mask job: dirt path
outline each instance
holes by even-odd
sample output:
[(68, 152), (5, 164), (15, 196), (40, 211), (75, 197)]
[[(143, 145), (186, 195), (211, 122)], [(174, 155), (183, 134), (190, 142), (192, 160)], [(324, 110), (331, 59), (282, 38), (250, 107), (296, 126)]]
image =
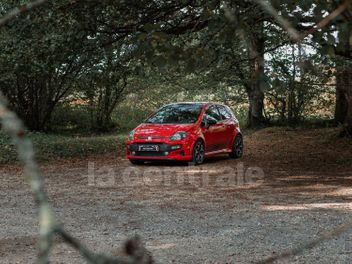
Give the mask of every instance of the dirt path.
[[(116, 253), (122, 242), (128, 237), (138, 234), (142, 237), (158, 263), (223, 263), (227, 262), (249, 263), (293, 247), (304, 241), (315, 238), (324, 232), (350, 219), (352, 215), (352, 141), (340, 139), (332, 140), (329, 135), (334, 131), (328, 129), (298, 131), (282, 128), (268, 128), (245, 137), (246, 153), (243, 159), (234, 161), (224, 156), (209, 160), (202, 166), (194, 167), (177, 164), (157, 164), (134, 167), (121, 157), (110, 156), (92, 157), (86, 160), (58, 161), (42, 165), (45, 172), (48, 193), (57, 214), (65, 224), (66, 228), (96, 251)], [(38, 231), (35, 206), (28, 188), (21, 175), (21, 169), (16, 166), (3, 166), (0, 170), (0, 263), (33, 263), (35, 259), (35, 244)], [(300, 256), (289, 259), (287, 263), (352, 263), (352, 231), (337, 238), (324, 243)], [(85, 263), (74, 250), (58, 241), (52, 253), (53, 263)]]

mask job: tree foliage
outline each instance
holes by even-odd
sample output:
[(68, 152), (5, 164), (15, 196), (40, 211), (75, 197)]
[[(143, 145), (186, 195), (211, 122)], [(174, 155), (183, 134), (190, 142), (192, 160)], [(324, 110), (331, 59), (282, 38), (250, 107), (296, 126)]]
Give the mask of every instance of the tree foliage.
[[(0, 88), (9, 99), (12, 108), (23, 118), (30, 129), (39, 130), (50, 129), (50, 120), (57, 103), (74, 98), (83, 98), (89, 106), (93, 127), (105, 130), (112, 126), (112, 114), (118, 102), (134, 89), (124, 89), (130, 80), (149, 78), (148, 74), (166, 75), (157, 82), (163, 86), (169, 81), (176, 86), (181, 85), (187, 94), (210, 93), (232, 105), (240, 96), (248, 108), (248, 126), (255, 127), (268, 123), (268, 100), (281, 116), (296, 122), (304, 118), (306, 106), (322, 94), (324, 85), (316, 85), (317, 80), (329, 81), (321, 77), (321, 64), (345, 72), (349, 66), (345, 59), (350, 59), (350, 26), (349, 3), (338, 1), (325, 2), (307, 1), (240, 1), (236, 0), (216, 1), (188, 0), (176, 1), (110, 1), (73, 1), (62, 0), (54, 2), (49, 2), (34, 12), (21, 16), (1, 29), (0, 47), (4, 51), (0, 56)], [(350, 98), (349, 84), (344, 80), (337, 89), (336, 119), (349, 124)], [(287, 64), (287, 56), (282, 56), (282, 50), (291, 50), (294, 44), (304, 43), (312, 48), (314, 54), (322, 54), (321, 59), (309, 64), (306, 58), (296, 58), (294, 63)], [(1, 3), (0, 9), (3, 14), (19, 1), (8, 0)], [(296, 74), (306, 67), (312, 68), (303, 77)], [(334, 63), (327, 63), (326, 54)], [(272, 77), (280, 74), (282, 79)]]

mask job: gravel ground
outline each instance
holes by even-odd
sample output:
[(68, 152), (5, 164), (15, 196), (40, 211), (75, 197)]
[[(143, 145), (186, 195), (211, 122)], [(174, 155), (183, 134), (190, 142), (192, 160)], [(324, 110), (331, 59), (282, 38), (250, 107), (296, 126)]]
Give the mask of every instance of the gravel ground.
[[(245, 137), (246, 153), (242, 159), (234, 160), (223, 157), (209, 159), (205, 164), (195, 167), (179, 164), (151, 164), (135, 167), (123, 158), (114, 155), (90, 158), (86, 160), (60, 160), (41, 164), (46, 176), (47, 191), (58, 217), (62, 220), (66, 229), (95, 251), (119, 254), (119, 249), (125, 239), (136, 234), (140, 235), (158, 263), (252, 263), (295, 247), (301, 243), (316, 238), (335, 227), (351, 219), (352, 200), (352, 146), (349, 140), (337, 140), (326, 144), (326, 135), (334, 131), (326, 129), (300, 131), (282, 128), (262, 130)], [(31, 263), (35, 261), (38, 229), (37, 222), (37, 211), (28, 187), (22, 176), (21, 168), (17, 164), (0, 167), (0, 263)], [(279, 263), (352, 263), (352, 231), (344, 234)], [(57, 239), (52, 252), (52, 263), (85, 263), (78, 253)]]

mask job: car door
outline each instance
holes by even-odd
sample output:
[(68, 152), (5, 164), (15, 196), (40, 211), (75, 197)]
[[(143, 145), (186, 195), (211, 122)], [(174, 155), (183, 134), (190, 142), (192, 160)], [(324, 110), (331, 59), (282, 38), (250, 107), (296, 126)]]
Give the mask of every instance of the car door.
[(231, 110), (227, 108), (228, 107), (221, 105), (217, 105), (218, 108), (222, 122), (222, 123), (225, 127), (225, 128), (222, 135), (224, 140), (222, 143), (224, 144), (224, 147), (222, 148), (228, 148), (232, 147), (229, 145), (231, 144), (234, 137), (236, 127), (236, 123), (234, 117), (231, 112)]
[(206, 142), (206, 152), (210, 152), (219, 150), (223, 148), (223, 141), (222, 137), (224, 133), (225, 128), (221, 120), (220, 114), (216, 106), (215, 105), (211, 105), (209, 106), (208, 106), (204, 114), (203, 121), (204, 124), (207, 124), (207, 120), (211, 119), (214, 120), (215, 124), (208, 126), (206, 125), (202, 127), (202, 131)]

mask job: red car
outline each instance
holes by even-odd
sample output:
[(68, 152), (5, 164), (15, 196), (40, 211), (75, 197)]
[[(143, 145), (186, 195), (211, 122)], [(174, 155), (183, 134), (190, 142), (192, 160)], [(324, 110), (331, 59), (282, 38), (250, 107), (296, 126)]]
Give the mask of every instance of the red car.
[(190, 102), (192, 103), (175, 103), (164, 106), (148, 118), (130, 133), (126, 146), (127, 158), (134, 164), (141, 164), (146, 161), (159, 160), (172, 160), (193, 162), (196, 165), (201, 164), (204, 160), (207, 157), (219, 154), (227, 153), (233, 158), (240, 158), (243, 153), (243, 140), (238, 121), (229, 107), (224, 105), (212, 103)]

